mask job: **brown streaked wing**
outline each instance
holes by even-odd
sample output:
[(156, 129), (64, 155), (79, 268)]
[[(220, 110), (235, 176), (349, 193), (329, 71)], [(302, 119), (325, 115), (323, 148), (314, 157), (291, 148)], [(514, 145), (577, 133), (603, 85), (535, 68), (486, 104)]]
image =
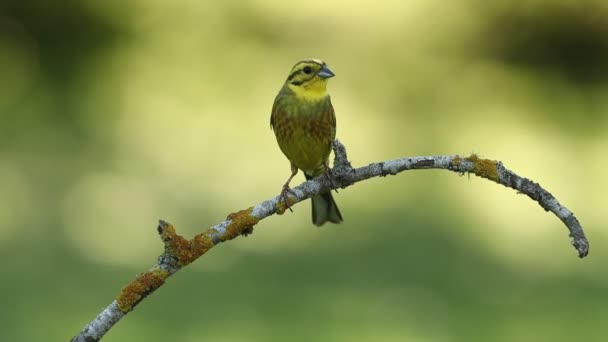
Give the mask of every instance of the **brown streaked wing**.
[(278, 95), (274, 100), (272, 110), (271, 109), (270, 125), (271, 129), (273, 129), (274, 131), (275, 123), (276, 118), (275, 120), (276, 115), (275, 113), (277, 110), (277, 105), (279, 97)]
[(329, 107), (330, 114), (329, 115), (329, 121), (332, 128), (331, 139), (333, 145), (333, 140), (335, 139), (336, 133), (336, 121), (335, 112), (333, 106), (332, 102), (331, 104), (331, 99), (332, 98), (328, 97)]

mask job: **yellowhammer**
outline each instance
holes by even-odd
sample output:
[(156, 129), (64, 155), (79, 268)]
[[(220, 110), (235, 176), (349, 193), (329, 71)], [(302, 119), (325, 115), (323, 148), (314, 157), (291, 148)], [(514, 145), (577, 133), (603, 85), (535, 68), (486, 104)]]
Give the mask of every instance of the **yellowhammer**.
[[(299, 169), (303, 171), (307, 180), (325, 174), (329, 172), (328, 161), (336, 131), (336, 121), (333, 107), (326, 89), (327, 82), (334, 74), (323, 61), (316, 59), (308, 59), (296, 63), (274, 101), (270, 122), (280, 148), (291, 164), (292, 173), (283, 187), (281, 198), (286, 200), (290, 182), (297, 173)], [(317, 195), (312, 198), (312, 219), (314, 224), (319, 226), (327, 222), (339, 223), (343, 220), (340, 212), (330, 192)]]

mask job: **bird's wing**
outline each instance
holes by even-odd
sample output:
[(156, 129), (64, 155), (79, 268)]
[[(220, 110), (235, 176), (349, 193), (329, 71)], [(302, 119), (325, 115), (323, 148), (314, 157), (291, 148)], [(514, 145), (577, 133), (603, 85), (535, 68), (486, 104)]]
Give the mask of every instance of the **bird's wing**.
[(275, 99), (273, 105), (271, 113), (270, 122), (270, 127), (273, 131), (276, 125), (276, 124), (278, 108), (279, 107), (278, 104), (280, 96), (280, 93)]
[(336, 133), (336, 121), (335, 112), (330, 98), (328, 96), (329, 106), (329, 112), (330, 112), (329, 116), (329, 120), (331, 128), (331, 140), (330, 144), (333, 144), (333, 140), (335, 139)]

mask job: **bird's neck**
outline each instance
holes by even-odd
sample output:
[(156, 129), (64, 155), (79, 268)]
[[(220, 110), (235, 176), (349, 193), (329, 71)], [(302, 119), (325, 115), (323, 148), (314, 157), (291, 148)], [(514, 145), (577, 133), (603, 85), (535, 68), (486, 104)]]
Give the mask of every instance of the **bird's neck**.
[(294, 93), (296, 97), (303, 100), (312, 101), (316, 102), (325, 98), (328, 96), (327, 89), (327, 80), (315, 80), (317, 81), (306, 83), (301, 85), (287, 84), (288, 88)]

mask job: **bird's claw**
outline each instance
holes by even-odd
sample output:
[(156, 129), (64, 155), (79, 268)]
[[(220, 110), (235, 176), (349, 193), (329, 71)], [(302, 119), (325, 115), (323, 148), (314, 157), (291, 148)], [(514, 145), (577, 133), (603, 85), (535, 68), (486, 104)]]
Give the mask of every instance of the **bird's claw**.
[(295, 192), (290, 188), (288, 184), (285, 184), (283, 187), (279, 197), (279, 201), (283, 201), (284, 204), (286, 209), (289, 209), (292, 213), (293, 211), (289, 202), (288, 198), (289, 194), (290, 193), (295, 196), (296, 196)]
[[(333, 174), (332, 169), (328, 167), (326, 167), (324, 177), (325, 175), (325, 179), (331, 188), (333, 188), (337, 185), (334, 182), (332, 178)], [(338, 192), (338, 188), (334, 189), (337, 194)]]

